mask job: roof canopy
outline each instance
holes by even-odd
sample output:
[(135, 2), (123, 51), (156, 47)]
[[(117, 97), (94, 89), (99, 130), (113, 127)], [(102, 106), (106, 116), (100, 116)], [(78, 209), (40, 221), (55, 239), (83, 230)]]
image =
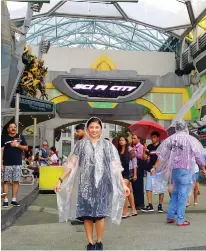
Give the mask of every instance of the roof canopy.
[[(148, 36), (143, 38), (138, 34), (142, 34), (144, 35), (142, 31), (146, 31), (146, 33), (151, 34), (150, 38), (154, 36), (154, 31), (156, 32), (155, 39), (155, 43), (151, 43), (151, 41), (147, 40), (150, 45), (148, 50), (158, 50), (165, 41), (168, 36), (174, 36), (178, 38), (185, 36), (200, 20), (206, 13), (206, 0), (140, 0), (136, 2), (125, 2), (121, 1), (113, 2), (113, 1), (106, 3), (102, 0), (85, 1), (81, 0), (65, 1), (53, 0), (48, 4), (44, 3), (40, 13), (35, 13), (34, 18), (39, 18), (33, 24), (40, 24), (42, 28), (50, 28), (50, 26), (58, 24), (58, 27), (62, 26), (62, 22), (67, 23), (70, 27), (72, 17), (74, 20), (75, 25), (79, 19), (77, 30), (83, 21), (88, 24), (91, 20), (95, 25), (97, 24), (99, 32), (103, 29), (100, 25), (105, 24), (109, 30), (114, 28), (114, 36), (118, 33), (117, 28), (125, 24), (131, 33), (128, 39), (132, 39), (132, 34), (139, 36), (139, 40), (143, 39), (143, 42)], [(10, 12), (11, 18), (19, 21), (21, 19), (25, 16), (27, 5), (26, 3), (8, 2), (8, 7)], [(64, 30), (66, 27), (62, 27)], [(158, 42), (160, 42), (158, 46), (157, 45)]]

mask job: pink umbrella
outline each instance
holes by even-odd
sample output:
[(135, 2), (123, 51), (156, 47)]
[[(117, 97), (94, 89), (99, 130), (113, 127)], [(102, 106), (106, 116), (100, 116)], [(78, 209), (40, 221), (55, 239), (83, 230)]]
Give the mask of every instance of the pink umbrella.
[(151, 139), (151, 133), (155, 131), (159, 132), (161, 141), (167, 138), (168, 137), (168, 133), (164, 127), (160, 125), (150, 121), (146, 121), (142, 120), (142, 121), (137, 122), (129, 127), (129, 129), (131, 133), (136, 135), (144, 139)]

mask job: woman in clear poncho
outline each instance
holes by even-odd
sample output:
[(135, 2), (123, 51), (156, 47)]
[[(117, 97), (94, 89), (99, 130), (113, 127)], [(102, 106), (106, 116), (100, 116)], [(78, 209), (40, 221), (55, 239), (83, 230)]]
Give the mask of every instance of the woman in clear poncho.
[(154, 193), (160, 186), (162, 190), (171, 180), (174, 186), (174, 189), (169, 203), (169, 207), (167, 217), (167, 223), (175, 223), (175, 214), (177, 214), (177, 226), (187, 226), (191, 223), (185, 221), (185, 210), (187, 202), (187, 199), (193, 183), (193, 177), (194, 172), (192, 166), (192, 159), (194, 158), (196, 162), (203, 170), (203, 175), (206, 175), (205, 162), (203, 156), (203, 152), (204, 150), (201, 144), (197, 139), (190, 135), (185, 121), (177, 121), (176, 124), (176, 133), (171, 136), (164, 141), (157, 150), (158, 156), (158, 160), (155, 164), (151, 170), (151, 175), (154, 175), (153, 181)]
[[(83, 220), (88, 241), (87, 250), (103, 250), (102, 240), (104, 225), (104, 218), (109, 217), (113, 223), (119, 224), (121, 221), (123, 208), (125, 197), (129, 195), (130, 190), (125, 184), (121, 173), (122, 169), (118, 153), (114, 146), (108, 141), (101, 138), (102, 130), (102, 122), (97, 118), (91, 118), (86, 124), (88, 139), (80, 140), (75, 146), (73, 153), (68, 158), (64, 165), (65, 170), (60, 177), (55, 189), (57, 196), (57, 201), (59, 213), (59, 218), (60, 222), (70, 220), (74, 220), (77, 218)], [(93, 221), (96, 225), (97, 241), (95, 245), (93, 241)]]

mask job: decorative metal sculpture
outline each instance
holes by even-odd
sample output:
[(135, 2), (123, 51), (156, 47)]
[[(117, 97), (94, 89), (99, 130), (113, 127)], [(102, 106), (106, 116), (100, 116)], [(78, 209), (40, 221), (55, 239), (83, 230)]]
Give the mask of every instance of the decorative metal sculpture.
[(24, 52), (22, 56), (22, 60), (25, 65), (25, 68), (19, 83), (18, 90), (21, 95), (32, 97), (37, 97), (39, 91), (41, 95), (40, 94), (40, 99), (47, 99), (48, 101), (48, 95), (46, 92), (46, 86), (44, 80), (45, 77), (48, 71), (48, 68), (44, 66), (44, 60), (42, 59), (38, 60), (36, 56), (32, 54), (30, 49), (28, 45), (26, 45), (24, 49)]

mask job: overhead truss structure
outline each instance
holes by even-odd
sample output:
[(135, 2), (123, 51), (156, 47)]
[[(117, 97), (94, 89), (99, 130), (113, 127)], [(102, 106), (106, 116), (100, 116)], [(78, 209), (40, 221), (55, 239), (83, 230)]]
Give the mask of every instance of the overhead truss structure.
[[(104, 49), (154, 51), (158, 50), (163, 51), (174, 51), (177, 41), (188, 35), (206, 14), (206, 0), (149, 0), (125, 1), (119, 0), (113, 1), (93, 0), (89, 1), (85, 0), (51, 0), (49, 4), (44, 4), (40, 12), (36, 13), (33, 17), (33, 22), (29, 30), (27, 38), (29, 44), (39, 44), (42, 34), (55, 46), (82, 47)], [(15, 11), (14, 4), (9, 6), (11, 11), (11, 17), (16, 24), (21, 24), (24, 16), (26, 6), (21, 5), (22, 7)]]
[(170, 47), (170, 44), (167, 44), (168, 35), (164, 34), (163, 32), (130, 22), (115, 20), (110, 20), (78, 18), (54, 17), (42, 17), (44, 18), (39, 18), (33, 21), (27, 35), (27, 42), (32, 45), (38, 45), (40, 42), (43, 35), (46, 40), (50, 41), (52, 46), (63, 47), (76, 47), (81, 48), (104, 49), (126, 50), (149, 51), (158, 51), (162, 46), (164, 44), (168, 51), (172, 51), (174, 47)]

